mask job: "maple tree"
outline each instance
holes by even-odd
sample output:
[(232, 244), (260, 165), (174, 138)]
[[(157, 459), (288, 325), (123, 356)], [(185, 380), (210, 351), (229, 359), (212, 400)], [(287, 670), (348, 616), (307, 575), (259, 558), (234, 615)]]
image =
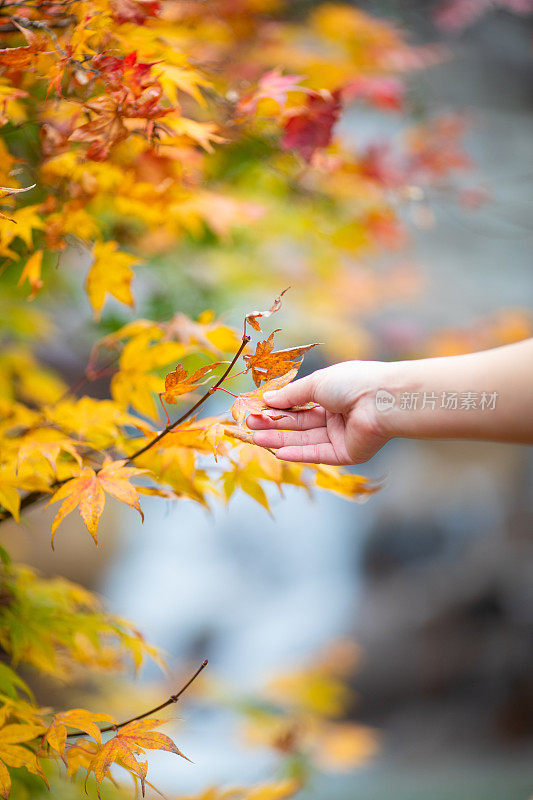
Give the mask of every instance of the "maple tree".
[[(330, 466), (286, 464), (253, 443), (245, 422), (249, 412), (266, 408), (263, 392), (291, 381), (315, 343), (275, 349), (275, 330), (252, 346), (251, 339), (281, 308), (284, 291), (267, 310), (247, 312), (241, 332), (209, 310), (190, 317), (175, 307), (181, 278), (205, 297), (208, 272), (222, 307), (247, 307), (246, 290), (269, 297), (290, 282), (294, 304), (339, 350), (355, 296), (370, 306), (381, 288), (395, 294), (397, 283), (361, 275), (359, 260), (382, 248), (397, 249), (406, 239), (402, 208), (427, 203), (430, 192), (468, 164), (459, 142), (463, 126), (452, 116), (408, 128), (400, 144), (348, 146), (336, 131), (346, 105), (359, 102), (388, 114), (408, 107), (404, 73), (433, 64), (443, 56), (438, 48), (412, 46), (398, 29), (345, 4), (320, 4), (300, 18), (277, 0), (45, 0), (3, 0), (0, 5), (0, 244), (2, 291), (0, 310), (0, 524), (20, 522), (23, 512), (45, 502), (55, 508), (51, 542), (65, 517), (76, 509), (95, 543), (108, 497), (140, 512), (143, 495), (174, 501), (186, 498), (205, 506), (242, 491), (269, 510), (271, 492), (286, 486), (330, 491), (360, 501), (378, 488), (363, 477)], [(157, 730), (160, 710), (176, 702), (191, 681), (156, 708), (121, 722), (105, 712), (76, 708), (54, 712), (41, 707), (21, 673), (24, 668), (66, 683), (78, 677), (123, 670), (161, 656), (129, 623), (109, 613), (92, 593), (63, 579), (46, 579), (11, 559), (1, 547), (0, 636), (0, 796), (37, 797), (47, 782), (64, 785), (51, 767), (64, 765), (81, 793), (88, 780), (100, 792), (111, 792), (117, 765), (143, 789), (148, 783), (144, 750), (157, 749), (183, 755), (171, 738)], [(322, 665), (291, 683), (293, 695), (305, 691), (307, 702), (284, 698), (272, 719), (259, 715), (268, 739), (278, 754), (351, 763), (374, 749), (372, 734), (336, 725), (342, 703), (317, 707), (312, 698), (339, 694), (339, 679)], [(79, 337), (91, 352), (83, 378), (68, 385), (43, 359), (38, 344), (66, 334), (53, 330), (56, 308), (70, 306), (83, 317), (82, 283), (96, 326)], [(209, 799), (282, 800), (300, 789), (303, 774), (297, 770), (289, 778), (263, 786), (231, 790), (212, 789)], [(154, 320), (123, 316), (154, 284), (172, 307)], [(197, 414), (216, 392), (234, 394), (224, 415), (204, 416)], [(93, 379), (110, 376), (108, 398), (90, 396)], [(239, 373), (254, 385), (237, 394), (227, 388)], [(147, 278), (147, 291), (137, 292), (135, 277)], [(331, 302), (324, 303), (323, 285), (328, 280)], [(159, 399), (166, 413), (166, 426), (161, 428)]]

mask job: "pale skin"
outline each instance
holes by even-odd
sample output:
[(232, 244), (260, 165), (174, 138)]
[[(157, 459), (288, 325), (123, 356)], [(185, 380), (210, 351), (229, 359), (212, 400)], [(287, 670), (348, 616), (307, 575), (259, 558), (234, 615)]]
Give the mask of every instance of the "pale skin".
[[(276, 421), (264, 415), (250, 415), (247, 421), (255, 443), (275, 450), (276, 457), (285, 461), (342, 465), (363, 463), (372, 457), (388, 440), (398, 437), (425, 439), (468, 439), (533, 445), (533, 339), (481, 352), (457, 356), (397, 362), (351, 361), (336, 364), (294, 381), (278, 391), (265, 393), (264, 400), (273, 408), (284, 409), (314, 401), (320, 405), (311, 411), (290, 412)], [(383, 389), (394, 396), (395, 402), (391, 410), (381, 411), (376, 407), (376, 393)], [(401, 396), (418, 394), (416, 408), (402, 408)], [(450, 393), (457, 393), (457, 408), (442, 408), (443, 398), (449, 398)], [(474, 407), (460, 408), (467, 393), (474, 396)], [(490, 398), (496, 393), (495, 402)]]

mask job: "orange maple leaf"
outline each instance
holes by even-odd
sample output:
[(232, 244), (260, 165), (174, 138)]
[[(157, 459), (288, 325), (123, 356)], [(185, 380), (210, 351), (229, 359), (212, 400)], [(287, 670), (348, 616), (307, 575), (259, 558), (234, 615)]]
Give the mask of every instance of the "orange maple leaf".
[(15, 20), (11, 20), (14, 24), (24, 36), (28, 44), (24, 46), (0, 49), (0, 66), (7, 68), (9, 70), (21, 70), (31, 66), (34, 61), (36, 54), (46, 50), (49, 43), (46, 36), (37, 34), (20, 25)]
[(192, 392), (205, 381), (200, 380), (218, 366), (222, 362), (215, 362), (197, 370), (194, 374), (190, 375), (186, 369), (179, 363), (175, 370), (167, 374), (165, 381), (165, 391), (159, 395), (168, 403), (175, 404), (179, 396)]
[(249, 392), (239, 395), (233, 404), (231, 410), (233, 417), (240, 426), (242, 424), (249, 413), (259, 413), (270, 407), (263, 401), (263, 394), (268, 391), (272, 391), (282, 388), (293, 380), (299, 370), (295, 368), (284, 374), (265, 383), (261, 386)]
[(124, 124), (123, 119), (125, 115), (120, 100), (106, 95), (102, 95), (85, 104), (85, 108), (91, 111), (95, 116), (88, 122), (81, 125), (70, 135), (69, 140), (75, 142), (89, 143), (90, 145), (87, 155), (94, 160), (105, 160), (112, 145), (126, 138), (129, 134), (128, 130)]
[(274, 334), (278, 331), (273, 331), (267, 339), (257, 343), (255, 353), (242, 356), (247, 365), (245, 371), (252, 369), (252, 375), (255, 385), (259, 386), (261, 382), (268, 381), (274, 378), (284, 375), (293, 368), (299, 368), (305, 353), (317, 345), (317, 343), (291, 348), (274, 351)]
[(147, 763), (137, 761), (136, 756), (146, 750), (160, 750), (174, 753), (185, 759), (189, 760), (167, 735), (151, 730), (164, 721), (151, 718), (132, 722), (124, 726), (116, 735), (103, 745), (92, 759), (87, 770), (87, 775), (94, 771), (98, 794), (100, 798), (100, 787), (103, 780), (108, 774), (113, 763), (119, 764), (140, 780), (143, 797), (147, 770)]
[(97, 545), (97, 528), (105, 503), (105, 492), (136, 509), (144, 522), (144, 516), (140, 507), (138, 495), (135, 487), (129, 482), (129, 478), (136, 475), (144, 474), (146, 470), (125, 466), (125, 459), (112, 462), (108, 460), (98, 472), (89, 467), (83, 467), (79, 476), (68, 481), (58, 489), (47, 505), (64, 499), (64, 501), (57, 513), (52, 526), (52, 548), (54, 541), (55, 533), (62, 520), (78, 506), (80, 514)]
[(251, 312), (245, 316), (245, 328), (247, 323), (255, 330), (261, 332), (261, 328), (258, 322), (258, 318), (268, 317), (280, 309), (282, 304), (281, 299), (286, 292), (291, 287), (286, 287), (275, 300), (270, 309), (263, 311), (257, 311)]

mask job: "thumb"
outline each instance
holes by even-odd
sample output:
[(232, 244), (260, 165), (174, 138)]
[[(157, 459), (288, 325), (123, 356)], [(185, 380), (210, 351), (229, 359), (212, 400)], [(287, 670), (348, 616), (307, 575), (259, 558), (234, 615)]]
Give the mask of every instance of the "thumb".
[(300, 405), (313, 400), (314, 388), (315, 384), (313, 375), (310, 375), (290, 383), (286, 386), (278, 390), (264, 392), (263, 397), (264, 401), (269, 405), (278, 408), (288, 408), (295, 405)]

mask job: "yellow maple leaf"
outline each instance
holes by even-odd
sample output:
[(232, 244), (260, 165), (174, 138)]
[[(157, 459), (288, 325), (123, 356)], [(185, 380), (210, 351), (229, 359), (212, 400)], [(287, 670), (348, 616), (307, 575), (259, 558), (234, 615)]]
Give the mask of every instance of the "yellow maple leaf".
[(16, 224), (14, 232), (16, 237), (22, 239), (28, 249), (31, 250), (33, 246), (33, 230), (40, 230), (44, 229), (45, 225), (44, 221), (38, 212), (39, 205), (24, 206), (16, 210), (13, 214), (13, 219)]
[(17, 466), (19, 467), (25, 460), (32, 460), (43, 458), (48, 462), (55, 474), (57, 474), (57, 461), (61, 452), (67, 453), (82, 467), (81, 459), (76, 447), (82, 443), (62, 436), (54, 431), (44, 430), (39, 432), (33, 437), (27, 437), (19, 444), (17, 456)]
[(11, 779), (7, 766), (16, 768), (25, 767), (28, 771), (41, 777), (47, 782), (35, 753), (22, 745), (36, 738), (42, 731), (42, 727), (29, 724), (14, 724), (4, 725), (0, 730), (0, 796), (5, 800), (9, 797), (11, 786)]
[(125, 460), (111, 462), (107, 461), (97, 473), (91, 467), (83, 467), (79, 476), (70, 480), (58, 489), (47, 505), (62, 500), (64, 501), (57, 513), (52, 526), (52, 548), (54, 541), (55, 533), (62, 520), (77, 507), (86, 525), (97, 545), (97, 528), (105, 503), (105, 492), (136, 509), (144, 521), (144, 516), (139, 503), (139, 499), (135, 488), (129, 481), (130, 477), (145, 473), (146, 470), (125, 466)]
[(69, 434), (74, 434), (90, 444), (95, 450), (102, 450), (114, 444), (122, 435), (121, 431), (127, 426), (134, 426), (140, 422), (137, 418), (128, 414), (112, 400), (99, 400), (88, 396), (77, 399), (68, 398), (44, 409), (46, 419), (59, 429)]
[(90, 736), (99, 744), (101, 743), (101, 732), (97, 722), (105, 722), (111, 725), (117, 724), (115, 719), (106, 713), (92, 713), (84, 709), (73, 709), (66, 712), (59, 713), (55, 715), (45, 734), (45, 738), (49, 745), (61, 755), (64, 753), (67, 739), (67, 727), (78, 729), (86, 733)]
[(157, 411), (154, 401), (154, 394), (158, 394), (163, 388), (163, 380), (157, 375), (153, 374), (150, 370), (157, 370), (186, 355), (194, 349), (179, 342), (169, 341), (152, 341), (163, 337), (163, 332), (146, 329), (131, 338), (125, 346), (119, 361), (119, 370), (113, 377), (111, 383), (111, 392), (114, 399), (126, 407), (131, 406), (144, 415), (150, 417), (157, 416)]
[(10, 513), (18, 523), (20, 520), (20, 505), (21, 501), (20, 494), (14, 486), (0, 478), (0, 505)]
[(100, 798), (100, 786), (105, 777), (109, 775), (109, 770), (113, 763), (117, 763), (123, 767), (140, 780), (143, 794), (147, 769), (147, 763), (137, 761), (136, 756), (145, 750), (161, 750), (171, 752), (189, 760), (174, 743), (171, 738), (152, 729), (162, 724), (162, 720), (148, 718), (132, 722), (122, 727), (117, 734), (102, 746), (90, 762), (87, 773), (94, 772), (96, 781), (98, 795)]
[(207, 88), (211, 85), (199, 72), (190, 68), (180, 53), (168, 48), (166, 52), (166, 57), (164, 62), (159, 64), (157, 70), (157, 77), (167, 95), (173, 104), (179, 105), (179, 91), (191, 95), (200, 105), (205, 105), (205, 101), (199, 88), (203, 86)]
[(131, 290), (131, 283), (133, 276), (132, 265), (138, 263), (140, 259), (118, 250), (118, 245), (116, 241), (96, 242), (93, 249), (94, 259), (86, 279), (86, 288), (93, 311), (95, 319), (99, 319), (108, 293), (119, 301), (132, 307), (134, 302)]
[(375, 493), (380, 489), (380, 484), (369, 480), (364, 476), (348, 473), (334, 466), (318, 464), (315, 468), (316, 479), (315, 477), (316, 486), (338, 494), (346, 498), (362, 502), (368, 499), (370, 495)]
[(198, 122), (192, 119), (179, 115), (165, 118), (165, 127), (171, 129), (174, 135), (162, 140), (162, 145), (167, 146), (173, 144), (182, 144), (182, 139), (191, 140), (207, 152), (213, 152), (213, 143), (222, 143), (227, 140), (219, 134), (219, 128), (217, 124), (213, 122)]
[(43, 250), (38, 250), (32, 254), (26, 263), (21, 274), (17, 285), (20, 286), (27, 280), (30, 284), (31, 290), (28, 300), (32, 300), (43, 286), (43, 282), (41, 278), (41, 273), (43, 254)]

